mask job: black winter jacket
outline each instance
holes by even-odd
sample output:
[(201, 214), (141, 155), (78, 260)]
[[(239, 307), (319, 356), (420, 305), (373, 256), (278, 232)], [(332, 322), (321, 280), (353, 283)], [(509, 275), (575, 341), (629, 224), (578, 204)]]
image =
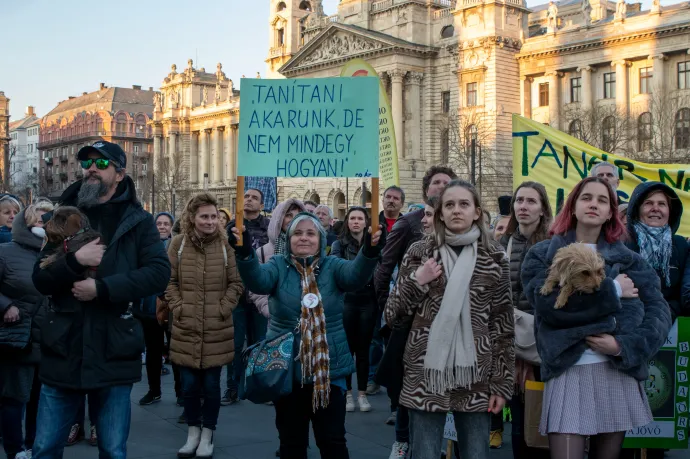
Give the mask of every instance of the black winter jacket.
[(32, 320), (31, 334), (32, 348), (30, 353), (20, 353), (16, 355), (7, 355), (0, 357), (0, 361), (7, 359), (13, 362), (30, 363), (37, 363), (40, 359), (40, 327), (41, 319), (45, 312), (44, 303), (45, 299), (35, 287), (31, 279), (34, 264), (40, 251), (43, 241), (41, 237), (34, 235), (26, 225), (24, 210), (16, 216), (12, 230), (12, 242), (0, 244), (0, 321), (10, 306), (15, 306), (19, 309), (21, 321)]
[[(397, 221), (393, 227), (390, 233), (386, 235), (386, 245), (383, 250), (381, 257), (381, 261), (375, 272), (374, 279), (374, 283), (380, 311), (384, 311), (390, 292), (390, 283), (396, 267), (401, 264), (404, 256), (410, 246), (421, 239), (423, 235), (423, 230), (422, 219), (424, 216), (424, 209), (413, 211), (408, 213)], [(385, 220), (382, 221), (385, 226)]]
[[(565, 236), (557, 236), (534, 245), (525, 258), (522, 269), (522, 280), (527, 298), (534, 309), (537, 349), (542, 360), (541, 377), (545, 381), (560, 375), (576, 363), (587, 348), (585, 337), (605, 333), (613, 335), (622, 349), (620, 357), (609, 356), (610, 362), (618, 369), (640, 381), (648, 379), (648, 361), (664, 343), (671, 326), (671, 318), (669, 308), (661, 293), (658, 277), (650, 266), (639, 255), (626, 248), (622, 242), (608, 244), (602, 236), (597, 245), (598, 251), (605, 261), (606, 278), (598, 291), (588, 294), (577, 293), (570, 296), (566, 305), (560, 309), (555, 309), (554, 305), (559, 291), (558, 287), (548, 296), (541, 295), (540, 290), (545, 282), (550, 265), (557, 250), (575, 242), (575, 232), (571, 231)], [(614, 280), (618, 274), (627, 274), (638, 289), (640, 298), (618, 298)]]
[[(43, 383), (66, 389), (90, 390), (138, 382), (141, 377), (141, 352), (145, 349), (141, 324), (127, 311), (141, 299), (165, 291), (171, 274), (170, 264), (152, 216), (142, 208), (136, 197), (133, 181), (127, 176), (120, 184), (113, 198), (108, 202), (92, 208), (82, 209), (89, 218), (92, 227), (100, 232), (107, 247), (101, 263), (96, 272), (97, 298), (88, 302), (77, 301), (71, 293), (72, 284), (85, 278), (86, 268), (80, 265), (72, 253), (43, 269), (36, 262), (32, 278), (36, 287), (43, 294), (52, 296), (51, 308), (47, 311), (42, 332), (42, 362), (40, 376)], [(81, 181), (70, 186), (62, 195), (60, 204), (76, 206)], [(54, 247), (46, 246), (46, 252)]]
[[(378, 310), (376, 297), (372, 279), (365, 286), (354, 292), (349, 292), (345, 293), (345, 307), (351, 306), (355, 306), (360, 309), (367, 306), (371, 306), (376, 311)], [(356, 259), (360, 249), (360, 244), (350, 236), (346, 235), (335, 241), (331, 248), (331, 256), (339, 257), (345, 260), (352, 261)]]
[(660, 182), (645, 182), (636, 187), (631, 196), (627, 212), (628, 230), (630, 238), (626, 245), (632, 250), (639, 253), (638, 238), (633, 226), (635, 222), (639, 221), (639, 209), (646, 198), (652, 191), (662, 191), (673, 198), (669, 219), (669, 224), (673, 233), (672, 242), (672, 253), (670, 263), (670, 285), (667, 285), (662, 273), (658, 273), (661, 279), (661, 289), (664, 297), (670, 306), (673, 320), (680, 316), (690, 316), (690, 270), (687, 264), (687, 259), (690, 254), (690, 247), (686, 239), (676, 233), (680, 225), (683, 210), (680, 199), (672, 188)]
[[(511, 253), (509, 254), (511, 290), (513, 306), (522, 311), (534, 314), (533, 309), (525, 295), (520, 275), (523, 262), (525, 257), (531, 246), (526, 238), (517, 229), (512, 235), (513, 240), (511, 248)], [(501, 238), (500, 243), (507, 252), (510, 236), (505, 235)]]

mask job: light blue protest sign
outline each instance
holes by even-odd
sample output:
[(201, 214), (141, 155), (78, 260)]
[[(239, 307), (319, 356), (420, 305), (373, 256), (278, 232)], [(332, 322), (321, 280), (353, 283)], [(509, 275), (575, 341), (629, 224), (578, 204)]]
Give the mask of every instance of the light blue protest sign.
[(322, 177), (379, 177), (379, 81), (374, 77), (291, 79), (241, 79), (239, 143), (238, 154), (238, 175), (249, 176), (303, 178)]

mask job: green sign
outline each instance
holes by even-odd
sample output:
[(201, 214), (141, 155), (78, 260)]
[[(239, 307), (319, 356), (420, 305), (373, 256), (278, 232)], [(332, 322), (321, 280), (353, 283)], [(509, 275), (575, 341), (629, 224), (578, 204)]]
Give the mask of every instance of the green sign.
[(655, 420), (646, 426), (633, 429), (627, 432), (624, 444), (625, 448), (688, 449), (688, 428), (689, 380), (688, 367), (690, 359), (690, 318), (679, 318), (674, 324), (664, 345), (649, 363), (649, 377), (644, 383), (645, 391)]
[(301, 178), (328, 177), (379, 177), (379, 80), (374, 77), (291, 79), (241, 79), (239, 143), (238, 156), (238, 176), (252, 176)]

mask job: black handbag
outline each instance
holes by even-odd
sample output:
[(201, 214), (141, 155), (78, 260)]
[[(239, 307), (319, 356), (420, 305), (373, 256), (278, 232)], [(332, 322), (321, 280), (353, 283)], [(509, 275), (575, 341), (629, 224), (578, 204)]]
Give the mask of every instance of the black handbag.
[(0, 351), (31, 351), (31, 340), (32, 320), (31, 316), (22, 315), (19, 321), (11, 323), (1, 322), (0, 325)]

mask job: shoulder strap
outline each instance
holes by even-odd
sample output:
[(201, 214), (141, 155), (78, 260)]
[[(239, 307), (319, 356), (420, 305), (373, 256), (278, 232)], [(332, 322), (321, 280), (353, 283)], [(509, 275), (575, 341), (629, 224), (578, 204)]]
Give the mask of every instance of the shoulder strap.
[(511, 260), (511, 256), (513, 240), (513, 236), (512, 235), (509, 239), (506, 251), (508, 258), (509, 263)]
[(183, 249), (185, 244), (186, 236), (183, 236), (180, 246), (177, 253), (178, 259), (178, 263), (183, 251)]
[(227, 249), (225, 243), (223, 243), (222, 246), (223, 251), (224, 263), (225, 268), (228, 268), (228, 260)]
[(261, 253), (261, 263), (264, 264), (265, 264), (265, 256), (264, 247), (263, 245), (260, 249)]

